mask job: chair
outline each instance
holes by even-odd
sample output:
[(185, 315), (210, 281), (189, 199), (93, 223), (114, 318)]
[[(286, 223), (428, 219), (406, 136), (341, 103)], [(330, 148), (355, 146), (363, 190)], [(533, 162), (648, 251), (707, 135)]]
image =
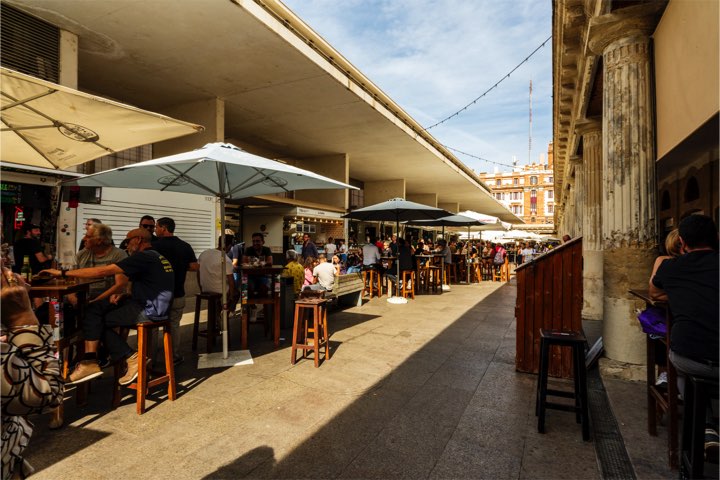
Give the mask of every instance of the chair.
[[(545, 409), (553, 409), (574, 412), (576, 416), (576, 422), (582, 424), (582, 437), (585, 441), (589, 440), (589, 416), (588, 412), (585, 361), (584, 349), (587, 342), (583, 334), (577, 332), (540, 329), (541, 340), (540, 345), (540, 360), (538, 380), (536, 395), (536, 416), (538, 416), (538, 433), (545, 433)], [(551, 389), (547, 388), (549, 368), (551, 356), (550, 349), (553, 345), (561, 347), (568, 347), (572, 348), (574, 387), (574, 392)], [(574, 405), (560, 404), (547, 401), (547, 395), (574, 399)]]
[(704, 458), (705, 426), (707, 405), (710, 399), (718, 399), (718, 389), (719, 385), (717, 379), (699, 377), (692, 375), (686, 375), (685, 387), (683, 397), (685, 406), (683, 416), (682, 436), (680, 454), (680, 478), (704, 478)]
[[(302, 350), (302, 357), (305, 358), (307, 351), (313, 351), (314, 355), (314, 365), (317, 369), (319, 363), (320, 347), (324, 345), (325, 349), (325, 360), (330, 360), (329, 339), (329, 335), (327, 325), (327, 300), (319, 297), (313, 298), (301, 298), (295, 302), (295, 310), (293, 330), (293, 337), (291, 351), (291, 364), (294, 365), (297, 360), (297, 349)], [(300, 342), (299, 335), (302, 327), (303, 339)]]
[[(169, 320), (162, 321), (148, 321), (124, 328), (137, 329), (138, 343), (138, 375), (136, 381), (128, 385), (128, 388), (136, 390), (136, 410), (139, 415), (145, 413), (145, 400), (149, 389), (164, 383), (168, 383), (168, 398), (173, 402), (176, 397), (176, 383), (174, 369), (171, 330), (171, 324)], [(165, 359), (165, 374), (148, 381), (148, 348), (153, 330), (160, 328), (163, 327), (163, 336)], [(118, 381), (122, 375), (121, 367), (123, 362), (117, 362), (114, 368), (115, 384), (113, 390), (113, 408), (117, 407), (121, 401), (120, 390), (121, 386)]]
[[(217, 327), (217, 323), (221, 309), (221, 295), (218, 293), (198, 293), (196, 296), (195, 310), (192, 343), (192, 351), (197, 351), (198, 336), (206, 337), (207, 343), (207, 353), (211, 353), (213, 350), (215, 339), (218, 333)], [(207, 301), (207, 326), (205, 330), (199, 330), (200, 317), (200, 313), (203, 301)]]

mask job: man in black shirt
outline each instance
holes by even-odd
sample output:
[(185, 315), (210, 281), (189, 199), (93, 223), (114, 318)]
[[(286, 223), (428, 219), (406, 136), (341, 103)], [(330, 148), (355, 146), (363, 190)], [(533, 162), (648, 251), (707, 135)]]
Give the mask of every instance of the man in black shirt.
[(670, 334), (670, 359), (678, 370), (682, 373), (718, 379), (718, 371), (720, 306), (719, 295), (718, 233), (712, 219), (704, 215), (690, 215), (681, 221), (678, 229), (683, 255), (666, 259), (657, 265), (649, 286), (651, 298), (662, 300), (667, 299), (673, 318), (672, 328)]
[[(164, 217), (157, 220), (155, 229), (158, 240), (152, 242), (152, 247), (170, 261), (173, 268), (175, 276), (174, 296), (172, 305), (170, 309), (169, 318), (172, 324), (172, 334), (174, 358), (175, 363), (179, 363), (183, 360), (180, 351), (180, 324), (185, 306), (185, 283), (187, 271), (196, 271), (200, 268), (191, 245), (174, 235), (175, 223), (173, 219), (168, 217)], [(156, 359), (160, 349), (158, 343), (154, 358)]]
[[(139, 227), (143, 228), (149, 231), (151, 235), (150, 241), (153, 242), (157, 240), (157, 237), (154, 232), (155, 231), (156, 223), (154, 217), (149, 215), (145, 215), (140, 218)], [(127, 250), (127, 238), (120, 244), (119, 248), (123, 250)]]
[(38, 273), (45, 268), (49, 268), (53, 257), (44, 253), (40, 240), (41, 232), (40, 227), (30, 223), (23, 225), (24, 237), (17, 241), (13, 247), (15, 263), (13, 267), (13, 272), (20, 273), (25, 255), (29, 257), (30, 265), (33, 275)]
[(149, 230), (138, 228), (128, 232), (126, 239), (127, 249), (129, 256), (114, 264), (66, 271), (48, 270), (52, 275), (74, 278), (96, 278), (110, 275), (123, 274), (132, 282), (132, 294), (113, 294), (110, 298), (94, 302), (88, 306), (83, 323), (83, 330), (85, 341), (85, 358), (79, 362), (69, 377), (69, 382), (74, 383), (84, 382), (103, 374), (97, 362), (97, 350), (101, 339), (109, 351), (113, 361), (127, 360), (127, 372), (118, 382), (123, 385), (131, 384), (137, 377), (138, 369), (138, 353), (132, 350), (127, 343), (114, 329), (118, 327), (134, 325), (142, 322), (166, 320), (169, 312), (174, 290), (174, 273), (171, 263), (151, 247)]
[[(242, 262), (244, 264), (252, 264), (255, 257), (268, 266), (272, 266), (272, 254), (269, 247), (264, 246), (264, 235), (260, 232), (252, 233), (252, 244), (245, 249)], [(271, 279), (267, 276), (253, 275), (248, 277), (248, 290), (250, 295), (263, 297), (267, 295), (269, 289), (271, 284)]]

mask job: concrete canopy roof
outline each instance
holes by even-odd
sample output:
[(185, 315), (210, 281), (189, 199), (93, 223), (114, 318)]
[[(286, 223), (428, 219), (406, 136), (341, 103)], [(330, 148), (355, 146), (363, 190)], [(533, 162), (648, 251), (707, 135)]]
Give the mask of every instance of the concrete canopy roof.
[(112, 2), (89, 2), (85, 0), (10, 0), (6, 2), (79, 36), (79, 88), (159, 112), (176, 105), (219, 97), (225, 104), (225, 138), (238, 140), (243, 148), (274, 158), (306, 158), (347, 153), (350, 159), (350, 177), (366, 182), (405, 178), (407, 195), (437, 193), (439, 203), (460, 203), (460, 208), (479, 211), (512, 223), (523, 222), (493, 198), (477, 175), (458, 160), (378, 88), (282, 4), (275, 1), (256, 2), (247, 0), (189, 1), (180, 2), (160, 0)]

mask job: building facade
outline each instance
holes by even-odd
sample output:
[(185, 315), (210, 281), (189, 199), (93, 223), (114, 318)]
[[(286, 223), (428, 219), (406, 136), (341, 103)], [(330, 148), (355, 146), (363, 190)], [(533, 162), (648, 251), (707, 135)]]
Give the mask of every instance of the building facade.
[(711, 215), (718, 223), (718, 115), (720, 103), (718, 20), (719, 5), (716, 0), (627, 2), (610, 0), (570, 0), (553, 3), (553, 119), (555, 156), (556, 220), (559, 234), (583, 237), (584, 319), (601, 321), (606, 356), (632, 365), (645, 363), (645, 339), (634, 311), (644, 305), (628, 293), (630, 289), (647, 290), (652, 266), (666, 235), (683, 217), (696, 213)]
[(553, 144), (549, 143), (546, 163), (542, 160), (538, 163), (515, 167), (509, 172), (480, 173), (480, 176), (490, 189), (494, 197), (514, 214), (525, 222), (521, 229), (541, 233), (550, 233), (554, 231), (555, 198), (554, 185), (553, 154)]

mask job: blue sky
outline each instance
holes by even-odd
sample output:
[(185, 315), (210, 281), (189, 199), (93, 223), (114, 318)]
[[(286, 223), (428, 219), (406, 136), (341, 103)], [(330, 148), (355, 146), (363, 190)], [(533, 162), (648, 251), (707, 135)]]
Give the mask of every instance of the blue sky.
[[(551, 0), (283, 0), (285, 4), (424, 127), (430, 126), (464, 107), (501, 79), (551, 35)], [(547, 42), (532, 58), (498, 86), (458, 116), (428, 131), (444, 145), (482, 158), (509, 165), (515, 155), (520, 166), (528, 163), (528, 92), (530, 79), (533, 84), (533, 118), (531, 159), (536, 162), (540, 155), (545, 155), (552, 136), (552, 106), (551, 43)], [(454, 152), (459, 159), (478, 172), (510, 169)]]

